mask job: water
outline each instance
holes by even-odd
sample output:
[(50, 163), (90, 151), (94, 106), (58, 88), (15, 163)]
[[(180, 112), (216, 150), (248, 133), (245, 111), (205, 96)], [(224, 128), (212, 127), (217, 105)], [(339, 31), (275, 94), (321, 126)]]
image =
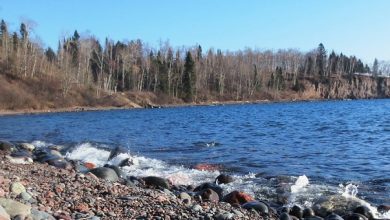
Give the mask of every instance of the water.
[[(104, 149), (120, 146), (128, 149), (130, 154), (137, 162), (136, 166), (127, 168), (128, 173), (140, 175), (158, 175), (167, 177), (179, 183), (197, 183), (212, 179), (221, 172), (227, 172), (237, 176), (238, 180), (226, 187), (242, 189), (260, 198), (271, 199), (276, 187), (286, 183), (293, 187), (293, 193), (297, 194), (296, 201), (301, 193), (306, 203), (320, 196), (335, 193), (345, 193), (349, 185), (357, 186), (358, 191), (357, 196), (376, 205), (390, 202), (390, 100), (360, 100), (353, 101), (300, 102), (290, 103), (188, 107), (157, 109), (143, 109), (25, 115), (0, 117), (0, 139), (31, 142), (37, 145), (59, 144), (71, 147), (67, 157), (75, 159), (93, 161), (99, 164), (104, 164), (109, 152)], [(194, 165), (202, 163), (219, 165), (219, 171), (208, 172), (191, 169)], [(307, 176), (309, 183), (304, 179), (295, 184), (299, 177)], [(305, 188), (303, 193), (299, 188)]]

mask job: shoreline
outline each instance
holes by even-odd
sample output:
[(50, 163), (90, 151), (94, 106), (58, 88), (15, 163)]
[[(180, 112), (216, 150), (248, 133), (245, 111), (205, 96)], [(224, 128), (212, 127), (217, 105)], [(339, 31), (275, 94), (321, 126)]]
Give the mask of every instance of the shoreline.
[[(80, 112), (102, 111), (119, 110), (143, 109), (162, 108), (175, 108), (186, 107), (209, 106), (234, 105), (247, 104), (260, 104), (283, 103), (308, 102), (334, 101), (355, 100), (373, 100), (371, 99), (310, 99), (278, 100), (258, 100), (236, 101), (216, 101), (192, 103), (161, 104), (161, 105), (156, 104), (140, 107), (126, 107), (104, 106), (91, 107), (89, 106), (78, 106), (62, 108), (45, 109), (35, 110), (28, 109), (12, 110), (8, 110), (0, 109), (0, 116), (29, 115), (55, 113)], [(387, 97), (383, 99), (388, 99)]]

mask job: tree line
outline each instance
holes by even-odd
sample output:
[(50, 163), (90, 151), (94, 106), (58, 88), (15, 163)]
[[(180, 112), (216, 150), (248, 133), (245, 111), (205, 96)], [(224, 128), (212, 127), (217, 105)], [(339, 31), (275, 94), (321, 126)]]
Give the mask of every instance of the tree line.
[(224, 51), (211, 48), (205, 51), (200, 46), (173, 48), (168, 41), (160, 43), (160, 47), (154, 48), (140, 40), (122, 41), (114, 41), (107, 38), (103, 43), (93, 36), (82, 36), (76, 31), (70, 36), (64, 38), (59, 41), (56, 50), (50, 47), (45, 48), (37, 41), (30, 38), (31, 27), (24, 23), (20, 24), (19, 32), (9, 32), (6, 21), (2, 20), (0, 26), (0, 74), (9, 74), (16, 77), (31, 78), (55, 78), (61, 81), (61, 90), (64, 97), (74, 88), (80, 86), (87, 86), (94, 89), (98, 98), (103, 93), (111, 93), (131, 91), (152, 92), (182, 99), (187, 102), (208, 100), (214, 98), (220, 98), (232, 100), (239, 100), (255, 98), (262, 92), (274, 94), (285, 90), (304, 91), (303, 80), (326, 84), (333, 77), (350, 77), (357, 73), (369, 73), (375, 76), (381, 73), (377, 59), (372, 68), (354, 56), (347, 56), (342, 53), (337, 54), (333, 51), (328, 54), (322, 42), (316, 48), (308, 52), (303, 52), (294, 49), (280, 50), (257, 50), (248, 48), (236, 51)]

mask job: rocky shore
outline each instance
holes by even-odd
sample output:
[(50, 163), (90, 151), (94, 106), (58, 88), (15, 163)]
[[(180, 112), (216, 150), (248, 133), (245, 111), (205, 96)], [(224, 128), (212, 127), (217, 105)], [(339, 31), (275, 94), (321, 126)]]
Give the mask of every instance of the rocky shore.
[[(359, 219), (376, 219), (370, 209), (357, 199), (343, 201), (327, 199), (310, 208), (295, 206), (289, 206), (258, 200), (243, 192), (236, 191), (224, 192), (220, 185), (235, 181), (231, 176), (222, 174), (212, 183), (207, 182), (197, 186), (173, 185), (166, 179), (155, 176), (142, 177), (128, 176), (122, 173), (121, 166), (132, 166), (132, 160), (126, 159), (116, 165), (108, 164), (103, 167), (97, 167), (92, 163), (82, 163), (78, 161), (68, 161), (63, 157), (60, 147), (56, 146), (42, 149), (26, 143), (15, 144), (0, 140), (0, 220), (19, 219), (39, 220), (48, 219), (140, 219), (275, 219), (287, 220), (291, 219), (330, 220), (346, 219), (350, 220)], [(385, 205), (377, 208), (385, 213), (390, 207)], [(118, 152), (116, 148), (109, 157), (114, 158)]]

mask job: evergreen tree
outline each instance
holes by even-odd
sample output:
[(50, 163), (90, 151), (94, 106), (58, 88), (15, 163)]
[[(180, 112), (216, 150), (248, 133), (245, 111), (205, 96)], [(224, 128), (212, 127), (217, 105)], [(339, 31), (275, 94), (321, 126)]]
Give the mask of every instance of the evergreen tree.
[(13, 49), (15, 52), (18, 51), (18, 40), (19, 42), (18, 36), (16, 32), (14, 32), (12, 36), (13, 45)]
[(377, 59), (375, 58), (372, 69), (372, 74), (373, 76), (377, 76), (379, 72), (379, 63)]
[(28, 36), (28, 32), (27, 27), (24, 23), (21, 23), (20, 29), (20, 33), (22, 41), (23, 41), (27, 40)]
[(56, 60), (56, 55), (52, 48), (51, 47), (47, 47), (49, 48), (45, 51), (45, 54), (49, 62), (52, 62)]
[(1, 20), (0, 27), (0, 45), (4, 45), (5, 44), (4, 39), (8, 38), (8, 29), (6, 24), (4, 20)]
[(190, 51), (188, 51), (186, 55), (184, 67), (184, 70), (182, 82), (182, 97), (184, 101), (188, 102), (192, 101), (194, 92), (195, 80), (195, 64)]
[(317, 74), (322, 77), (323, 76), (325, 75), (326, 57), (327, 57), (325, 48), (323, 44), (321, 43), (320, 43), (317, 49), (316, 62), (316, 66)]

